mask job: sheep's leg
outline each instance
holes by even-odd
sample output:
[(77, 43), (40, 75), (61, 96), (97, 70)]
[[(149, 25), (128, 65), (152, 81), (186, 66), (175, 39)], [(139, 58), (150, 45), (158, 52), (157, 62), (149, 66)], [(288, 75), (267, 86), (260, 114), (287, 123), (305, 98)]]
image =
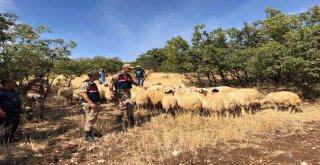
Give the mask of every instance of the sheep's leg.
[(295, 106), (295, 110), (296, 112), (300, 112), (301, 114), (302, 111), (300, 107)]
[(237, 106), (236, 107), (234, 110), (234, 113), (238, 118), (241, 114), (241, 107)]
[(273, 108), (277, 111), (275, 112), (278, 112), (278, 106), (275, 104), (273, 104)]
[(292, 113), (294, 109), (294, 107), (290, 105), (288, 108), (289, 113)]
[(170, 112), (173, 117), (175, 117), (176, 114), (175, 113), (174, 108), (170, 108)]
[(152, 108), (152, 104), (148, 103), (147, 108), (149, 113), (150, 111), (151, 113)]
[(244, 116), (245, 114), (245, 109), (242, 105), (241, 107), (241, 115)]
[(254, 103), (249, 106), (252, 114), (255, 114), (256, 108), (255, 109), (255, 104)]
[(167, 109), (166, 112), (165, 118), (169, 117), (168, 116), (168, 112), (169, 114), (170, 109)]
[(215, 116), (214, 117), (216, 120), (220, 118), (218, 118), (219, 113), (217, 112), (213, 112), (211, 113)]
[(225, 110), (225, 114), (226, 118), (230, 118), (230, 114), (229, 110)]
[(233, 115), (233, 118), (235, 118), (237, 114), (236, 109), (234, 109), (231, 111)]

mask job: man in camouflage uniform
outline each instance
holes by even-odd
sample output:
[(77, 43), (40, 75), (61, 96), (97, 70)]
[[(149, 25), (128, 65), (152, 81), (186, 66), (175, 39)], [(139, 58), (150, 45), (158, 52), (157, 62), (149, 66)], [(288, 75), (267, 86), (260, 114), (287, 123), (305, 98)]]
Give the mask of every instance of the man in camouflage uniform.
[(109, 88), (111, 94), (111, 98), (115, 98), (119, 100), (119, 109), (117, 115), (117, 121), (119, 122), (123, 122), (122, 118), (125, 112), (127, 115), (128, 121), (131, 127), (134, 126), (135, 121), (134, 118), (134, 105), (132, 101), (131, 100), (131, 94), (130, 90), (134, 84), (135, 85), (144, 88), (134, 81), (129, 73), (133, 67), (130, 66), (130, 64), (124, 64), (120, 73), (117, 74), (112, 77)]
[(89, 142), (94, 142), (95, 140), (94, 135), (92, 131), (93, 130), (93, 126), (96, 122), (99, 111), (99, 104), (101, 100), (97, 85), (93, 82), (98, 79), (99, 73), (95, 71), (92, 71), (87, 74), (89, 78), (82, 83), (80, 87), (81, 96), (82, 96), (84, 103), (82, 104), (83, 106), (83, 110), (85, 111), (86, 117), (85, 130), (84, 128), (85, 134), (85, 140)]
[(47, 81), (43, 79), (44, 75), (45, 74), (40, 73), (38, 74), (37, 74), (35, 79), (31, 80), (28, 84), (27, 89), (27, 101), (26, 110), (29, 117), (29, 119), (31, 119), (33, 114), (32, 111), (38, 113), (40, 117), (40, 119), (43, 119), (43, 115), (45, 107), (44, 105), (47, 94), (48, 96), (49, 90), (49, 86)]

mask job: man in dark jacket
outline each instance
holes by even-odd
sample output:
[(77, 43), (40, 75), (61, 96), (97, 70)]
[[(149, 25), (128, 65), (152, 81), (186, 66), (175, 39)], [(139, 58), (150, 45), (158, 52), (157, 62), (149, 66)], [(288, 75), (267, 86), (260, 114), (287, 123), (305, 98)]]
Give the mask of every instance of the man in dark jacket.
[[(20, 113), (22, 105), (22, 102), (17, 92), (14, 91), (14, 90), (16, 86), (16, 82), (11, 79), (1, 80), (0, 99), (0, 111), (3, 113), (0, 116), (0, 138), (2, 143), (5, 142), (13, 142), (14, 140), (14, 134), (17, 129), (19, 125), (20, 119)], [(3, 115), (4, 111), (5, 115)]]

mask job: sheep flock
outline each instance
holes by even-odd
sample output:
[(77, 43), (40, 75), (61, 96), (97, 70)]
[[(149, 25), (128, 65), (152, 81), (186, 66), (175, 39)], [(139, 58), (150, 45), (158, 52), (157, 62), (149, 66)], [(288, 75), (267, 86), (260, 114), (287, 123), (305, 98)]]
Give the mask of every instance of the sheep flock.
[[(234, 88), (226, 86), (220, 86), (207, 88), (187, 87), (182, 84), (174, 84), (170, 86), (165, 86), (160, 84), (154, 84), (145, 90), (141, 88), (135, 87), (131, 89), (132, 97), (131, 96), (132, 101), (135, 105), (136, 109), (144, 109), (148, 111), (162, 112), (166, 113), (166, 118), (169, 113), (175, 116), (180, 113), (188, 112), (205, 116), (235, 117), (242, 116), (246, 114), (255, 114), (257, 111), (269, 108), (279, 111), (280, 110), (288, 110), (290, 113), (295, 112), (301, 112), (299, 106), (302, 101), (298, 95), (289, 91), (284, 91), (272, 92), (266, 95), (264, 95), (255, 88)], [(78, 89), (74, 90), (69, 87), (64, 87), (59, 89), (58, 96), (72, 103), (73, 99), (77, 103), (82, 100)], [(110, 92), (105, 86), (98, 86), (101, 97), (105, 103), (110, 101)]]

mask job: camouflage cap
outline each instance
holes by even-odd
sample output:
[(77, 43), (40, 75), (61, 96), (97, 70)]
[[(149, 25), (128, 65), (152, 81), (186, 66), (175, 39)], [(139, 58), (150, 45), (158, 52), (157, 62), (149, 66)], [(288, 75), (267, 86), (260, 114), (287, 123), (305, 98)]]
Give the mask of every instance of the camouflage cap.
[(96, 71), (91, 71), (86, 74), (89, 76), (98, 75), (100, 73)]
[(133, 67), (129, 64), (124, 64), (122, 67), (122, 69), (129, 68), (129, 69), (133, 69), (135, 67)]

